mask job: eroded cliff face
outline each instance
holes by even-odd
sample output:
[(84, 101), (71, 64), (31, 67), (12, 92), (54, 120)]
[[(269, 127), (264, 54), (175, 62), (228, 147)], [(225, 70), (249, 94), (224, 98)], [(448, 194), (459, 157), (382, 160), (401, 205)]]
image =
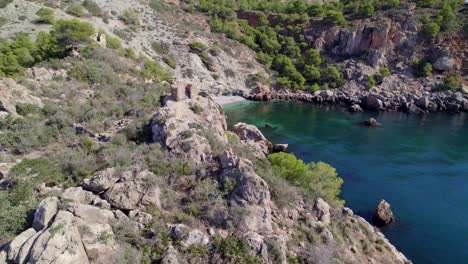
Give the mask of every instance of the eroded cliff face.
[[(311, 201), (296, 193), (297, 199), (288, 202), (272, 199), (268, 183), (256, 172), (254, 164), (256, 158), (264, 159), (267, 142), (255, 127), (243, 124), (238, 126), (235, 133), (227, 131), (225, 117), (221, 107), (210, 97), (198, 97), (189, 100), (175, 101), (169, 98), (164, 107), (154, 115), (151, 126), (154, 141), (162, 143), (169, 155), (176, 161), (190, 162), (191, 169), (188, 176), (168, 179), (159, 177), (135, 164), (128, 168), (107, 168), (84, 180), (81, 186), (65, 189), (57, 196), (47, 198), (41, 202), (34, 216), (34, 225), (5, 246), (0, 253), (0, 262), (23, 263), (113, 263), (129, 250), (121, 241), (123, 235), (131, 235), (133, 240), (148, 245), (164, 245), (160, 260), (164, 263), (183, 263), (194, 261), (190, 249), (202, 247), (208, 249), (203, 258), (194, 259), (206, 263), (228, 263), (229, 259), (216, 252), (218, 240), (236, 237), (246, 244), (248, 254), (264, 263), (287, 263), (287, 258), (299, 258), (308, 262), (325, 263), (336, 260), (346, 263), (410, 263), (375, 227), (353, 214), (351, 209), (328, 203), (322, 199)], [(207, 181), (213, 182), (216, 189), (222, 190), (223, 196), (209, 196), (204, 205), (204, 212), (194, 221), (182, 224), (170, 216), (171, 205), (168, 200), (184, 203), (194, 199), (195, 189), (185, 187), (188, 179), (195, 182), (191, 186), (203, 185)], [(159, 231), (169, 235), (164, 242), (156, 235)], [(157, 221), (162, 221), (157, 230), (153, 224)]]

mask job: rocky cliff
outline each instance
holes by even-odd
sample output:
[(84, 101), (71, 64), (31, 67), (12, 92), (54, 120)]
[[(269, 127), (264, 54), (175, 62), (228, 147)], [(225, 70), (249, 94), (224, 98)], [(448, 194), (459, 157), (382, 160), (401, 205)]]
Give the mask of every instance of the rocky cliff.
[[(237, 126), (234, 133), (227, 131), (223, 109), (209, 97), (197, 97), (189, 100), (175, 101), (169, 97), (164, 107), (155, 114), (151, 122), (152, 140), (160, 143), (174, 160), (185, 161), (187, 171), (175, 178), (161, 177), (141, 168), (137, 162), (128, 167), (112, 167), (103, 169), (82, 182), (81, 186), (62, 189), (58, 194), (44, 199), (35, 210), (33, 225), (2, 248), (0, 255), (0, 263), (115, 263), (125, 258), (129, 263), (139, 263), (144, 256), (136, 248), (160, 248), (157, 258), (163, 263), (223, 263), (255, 261), (266, 263), (285, 263), (294, 259), (312, 263), (329, 263), (333, 260), (343, 263), (410, 263), (375, 227), (353, 213), (351, 209), (327, 203), (323, 199), (309, 200), (297, 193), (297, 198), (287, 203), (272, 198), (270, 185), (256, 172), (255, 159), (264, 159), (271, 145), (255, 127), (244, 124)], [(196, 215), (195, 221), (184, 221), (180, 218), (171, 217), (174, 206), (181, 206), (189, 201), (195, 202), (203, 211)], [(199, 190), (209, 182), (210, 189)]]

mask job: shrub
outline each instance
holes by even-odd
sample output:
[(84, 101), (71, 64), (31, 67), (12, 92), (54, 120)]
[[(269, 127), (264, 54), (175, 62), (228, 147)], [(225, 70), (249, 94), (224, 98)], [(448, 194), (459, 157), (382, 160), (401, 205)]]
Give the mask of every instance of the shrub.
[(432, 75), (432, 69), (433, 71), (432, 64), (430, 63), (426, 63), (422, 66), (421, 71), (422, 76), (428, 76)]
[(341, 11), (329, 10), (325, 13), (323, 21), (330, 25), (344, 25), (346, 24), (346, 20), (342, 12)]
[(40, 8), (36, 13), (37, 17), (35, 21), (36, 23), (43, 24), (51, 24), (55, 23), (54, 12), (52, 9), (46, 8)]
[(75, 18), (71, 20), (60, 20), (55, 24), (53, 29), (52, 36), (56, 38), (58, 42), (61, 42), (66, 45), (70, 45), (75, 46), (83, 42), (88, 42), (91, 36), (95, 33), (93, 26), (89, 23), (85, 22), (81, 22)]
[(385, 9), (389, 9), (394, 8), (400, 5), (400, 0), (382, 0), (381, 2), (380, 0), (381, 7)]
[(0, 191), (0, 234), (2, 234), (0, 237), (0, 245), (3, 245), (13, 239), (17, 235), (28, 228), (32, 222), (32, 217), (34, 213), (35, 209), (34, 210), (35, 204), (31, 203), (23, 204), (16, 204), (11, 201), (6, 191)]
[(130, 26), (132, 29), (136, 29), (140, 27), (140, 22), (138, 13), (135, 10), (131, 9), (126, 9), (120, 18), (125, 24)]
[(92, 85), (97, 84), (117, 84), (119, 79), (113, 70), (108, 64), (100, 62), (90, 61), (77, 65), (69, 71), (69, 76), (81, 81), (87, 82), (87, 83)]
[(390, 69), (386, 67), (383, 67), (379, 69), (379, 72), (382, 77), (386, 77), (391, 76), (392, 73), (391, 73)]
[(6, 7), (9, 3), (13, 2), (13, 0), (0, 0), (0, 8), (2, 8)]
[(67, 13), (77, 17), (82, 17), (84, 14), (84, 9), (80, 2), (73, 2), (66, 10)]
[(199, 41), (195, 41), (189, 44), (190, 49), (196, 53), (201, 53), (205, 52), (208, 48), (208, 46), (203, 43)]
[(98, 17), (102, 15), (102, 11), (98, 4), (92, 0), (85, 0), (83, 3), (84, 8), (88, 11), (91, 15), (96, 16)]
[(323, 11), (324, 11), (321, 4), (319, 3), (311, 3), (308, 8), (307, 11), (308, 15), (311, 17), (319, 17), (323, 15)]
[(430, 7), (434, 7), (434, 5), (435, 5), (437, 1), (435, 0), (417, 0), (417, 5), (420, 7), (424, 7), (428, 8)]
[(322, 60), (320, 55), (320, 51), (316, 49), (311, 49), (307, 50), (304, 56), (305, 57), (304, 60), (305, 63), (310, 65), (317, 66), (317, 67), (321, 64)]
[(458, 77), (456, 76), (450, 76), (446, 78), (445, 78), (444, 82), (441, 84), (439, 89), (442, 90), (448, 90), (455, 91), (460, 89), (461, 85), (461, 83)]
[(440, 31), (440, 27), (437, 23), (433, 22), (428, 22), (430, 23), (425, 23), (423, 26), (422, 31), (425, 37), (429, 38), (433, 38), (437, 37)]
[(315, 92), (321, 90), (321, 88), (319, 84), (315, 83), (310, 87), (310, 91), (313, 92)]
[(342, 73), (334, 66), (329, 66), (323, 71), (322, 72), (322, 80), (325, 82), (329, 83), (330, 86), (335, 88), (338, 87), (342, 86), (345, 82)]
[(444, 1), (442, 10), (441, 11), (439, 15), (442, 18), (440, 22), (440, 29), (443, 31), (450, 31), (456, 28), (457, 24), (457, 18), (455, 14), (451, 5), (446, 1)]
[(271, 80), (269, 76), (262, 71), (260, 71), (254, 74), (250, 74), (247, 76), (246, 83), (248, 87), (255, 87), (259, 83), (261, 84), (270, 86), (271, 84)]
[(377, 84), (375, 79), (374, 76), (370, 75), (372, 76), (368, 76), (368, 80), (366, 86), (368, 89), (372, 89), (371, 88), (376, 86), (376, 84)]
[(332, 167), (327, 163), (321, 162), (305, 164), (302, 160), (297, 159), (293, 154), (285, 153), (276, 153), (268, 156), (268, 159), (276, 171), (292, 184), (301, 188), (309, 195), (315, 198), (321, 197), (329, 201), (336, 201), (343, 203), (337, 197), (340, 192), (343, 181), (336, 173), (336, 169)]
[(108, 48), (115, 49), (119, 50), (122, 49), (122, 45), (120, 40), (116, 36), (116, 38), (109, 36), (111, 35), (106, 34), (106, 47)]
[(143, 63), (143, 65), (142, 76), (147, 79), (151, 79), (161, 81), (165, 80), (166, 81), (167, 81), (172, 78), (172, 74), (164, 69), (158, 62), (149, 59), (145, 59)]
[(360, 7), (359, 12), (359, 14), (362, 16), (367, 17), (371, 17), (375, 15), (376, 14), (375, 12), (374, 5), (372, 1), (367, 1)]
[(321, 76), (320, 70), (315, 66), (311, 65), (306, 65), (304, 68), (303, 73), (304, 77), (310, 82), (316, 82), (320, 80)]

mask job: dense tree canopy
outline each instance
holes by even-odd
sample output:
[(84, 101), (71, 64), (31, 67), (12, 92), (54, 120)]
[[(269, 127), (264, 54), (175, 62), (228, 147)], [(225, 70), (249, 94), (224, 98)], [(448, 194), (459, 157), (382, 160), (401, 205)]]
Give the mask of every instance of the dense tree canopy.
[(268, 158), (275, 170), (276, 170), (287, 180), (294, 185), (302, 188), (308, 194), (315, 198), (321, 197), (329, 201), (338, 201), (342, 203), (343, 201), (339, 200), (338, 196), (341, 190), (341, 185), (343, 184), (343, 180), (337, 175), (336, 170), (328, 164), (323, 162), (313, 162), (306, 164), (301, 160), (296, 158), (293, 154), (285, 153), (276, 153), (268, 156)]

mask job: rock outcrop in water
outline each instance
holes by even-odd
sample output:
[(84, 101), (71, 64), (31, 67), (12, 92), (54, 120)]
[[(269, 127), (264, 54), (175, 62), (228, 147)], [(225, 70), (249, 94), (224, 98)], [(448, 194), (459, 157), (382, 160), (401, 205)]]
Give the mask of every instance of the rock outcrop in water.
[(373, 219), (373, 223), (378, 226), (382, 226), (390, 224), (394, 219), (394, 217), (393, 213), (390, 208), (390, 204), (384, 200), (381, 200), (377, 206), (374, 213)]

